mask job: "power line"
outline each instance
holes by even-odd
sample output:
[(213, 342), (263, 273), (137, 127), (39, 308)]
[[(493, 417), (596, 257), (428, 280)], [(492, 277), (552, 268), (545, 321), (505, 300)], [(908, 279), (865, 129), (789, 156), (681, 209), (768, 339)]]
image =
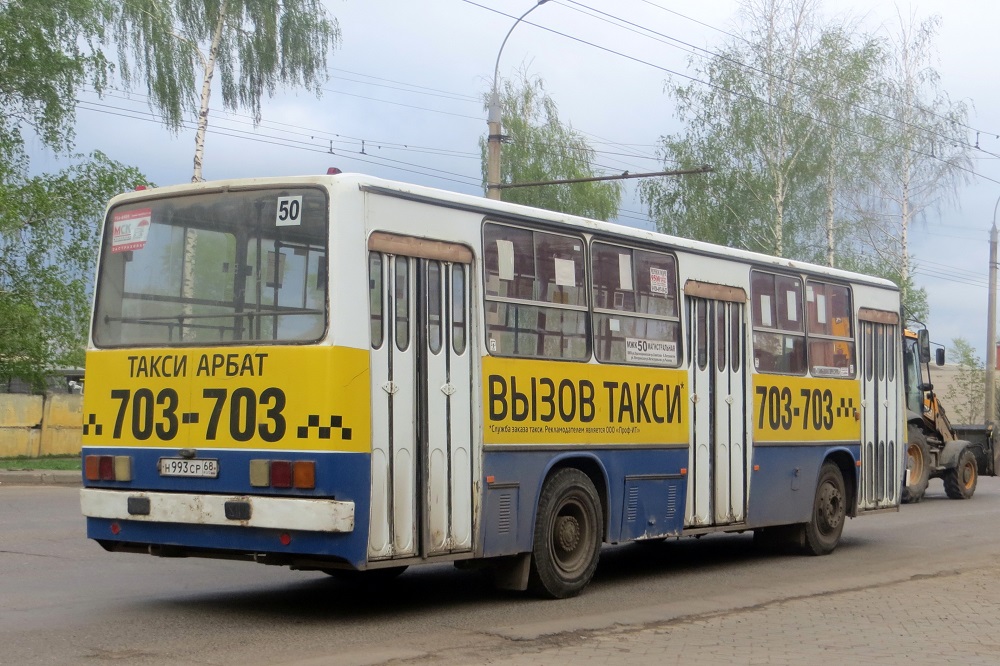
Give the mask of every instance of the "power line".
[[(639, 0), (640, 2), (708, 28), (730, 37), (751, 45), (751, 42), (742, 36), (727, 31), (698, 20), (677, 11), (662, 6), (650, 0)], [(984, 134), (988, 136), (994, 136), (1000, 140), (1000, 132), (989, 131), (974, 127), (965, 123), (956, 123), (956, 124), (978, 134)], [(913, 104), (915, 108), (923, 112), (937, 117), (942, 120), (953, 122), (952, 120), (930, 109), (925, 108), (918, 104)], [(869, 88), (865, 88), (870, 92), (881, 95), (881, 91), (876, 90)], [(975, 149), (981, 150), (978, 145), (978, 137)]]
[[(533, 22), (528, 19), (521, 22), (545, 31), (618, 56), (660, 70), (705, 86), (720, 92), (750, 100), (769, 107), (778, 108), (777, 104), (761, 99), (749, 94), (730, 90), (669, 68), (574, 36)], [(908, 152), (947, 164), (958, 170), (966, 172), (983, 179), (1000, 185), (1000, 180), (986, 176), (960, 164), (943, 159), (933, 154), (912, 148), (906, 148)], [(791, 113), (823, 125), (834, 128), (865, 138), (876, 140), (872, 136), (835, 123), (814, 117), (804, 112), (792, 110)], [(511, 18), (517, 18), (504, 12), (478, 3), (471, 0), (462, 0), (462, 2)]]
[[(591, 7), (575, 0), (564, 1), (586, 10), (577, 9), (562, 2), (558, 4), (606, 23), (653, 40), (685, 51), (700, 58), (718, 58), (763, 77), (781, 82), (854, 108), (883, 119), (953, 143), (956, 138), (907, 120), (894, 117), (875, 109), (871, 109), (861, 104), (851, 103), (833, 94), (823, 92), (797, 81), (764, 70), (718, 52), (702, 48), (666, 34), (640, 25), (617, 16)], [(967, 141), (961, 141), (962, 145), (971, 150), (977, 150), (995, 158), (1000, 156), (984, 149)], [(911, 107), (944, 120), (951, 120), (937, 113), (915, 104)], [(870, 92), (884, 97), (883, 93), (864, 87)], [(969, 126), (956, 123), (958, 125), (977, 131)], [(792, 63), (798, 62), (793, 58), (787, 58)]]
[[(252, 141), (263, 144), (346, 157), (359, 162), (392, 168), (406, 173), (415, 173), (465, 185), (481, 186), (481, 179), (423, 165), (351, 151), (340, 150), (332, 152), (327, 148), (301, 141), (290, 141), (277, 137), (255, 134), (244, 131), (210, 125), (208, 129), (209, 134)], [(79, 109), (160, 124), (162, 120), (151, 116), (143, 116), (92, 102), (78, 99)], [(182, 126), (186, 129), (195, 129), (195, 125), (187, 121), (182, 121)], [(357, 155), (364, 155), (371, 159), (365, 159)]]

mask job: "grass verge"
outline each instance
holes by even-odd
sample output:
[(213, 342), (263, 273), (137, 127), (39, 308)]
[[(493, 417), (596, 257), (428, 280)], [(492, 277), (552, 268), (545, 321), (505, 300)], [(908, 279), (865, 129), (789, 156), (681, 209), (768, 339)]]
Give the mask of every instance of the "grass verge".
[(69, 470), (73, 471), (81, 469), (81, 460), (79, 456), (49, 456), (39, 457), (18, 456), (12, 457), (0, 458), (0, 470), (16, 471), (29, 470)]

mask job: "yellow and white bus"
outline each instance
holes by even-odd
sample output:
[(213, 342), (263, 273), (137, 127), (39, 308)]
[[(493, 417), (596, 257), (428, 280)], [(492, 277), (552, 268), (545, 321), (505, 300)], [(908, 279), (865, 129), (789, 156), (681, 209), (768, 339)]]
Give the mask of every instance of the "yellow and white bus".
[(446, 561), (491, 566), (500, 585), (560, 598), (578, 593), (592, 578), (602, 544), (750, 529), (764, 541), (796, 541), (805, 551), (822, 555), (836, 548), (847, 516), (899, 508), (904, 444), (898, 290), (884, 280), (576, 217), (358, 175), (338, 175), (208, 182), (125, 193), (110, 202), (105, 223), (86, 370), (83, 507), (89, 536), (111, 551), (243, 559), (346, 575), (394, 575), (410, 565)]

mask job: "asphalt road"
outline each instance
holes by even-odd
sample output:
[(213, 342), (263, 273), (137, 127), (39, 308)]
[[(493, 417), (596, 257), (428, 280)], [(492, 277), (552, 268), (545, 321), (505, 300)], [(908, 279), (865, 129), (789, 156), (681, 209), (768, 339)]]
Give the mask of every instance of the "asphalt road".
[(594, 580), (580, 597), (562, 601), (541, 601), (515, 593), (494, 591), (478, 573), (441, 565), (410, 570), (386, 588), (354, 589), (318, 573), (292, 571), (247, 563), (110, 554), (85, 538), (76, 488), (0, 486), (0, 664), (91, 664), (107, 662), (135, 664), (379, 664), (395, 659), (417, 664), (444, 663), (450, 650), (476, 645), (481, 661), (512, 657), (571, 633), (624, 625), (637, 627), (672, 619), (845, 591), (873, 589), (894, 582), (989, 567), (1000, 559), (1000, 479), (984, 478), (972, 501), (948, 501), (939, 481), (932, 481), (926, 501), (892, 513), (856, 519), (848, 523), (840, 547), (829, 557), (765, 554), (753, 549), (749, 533), (606, 548)]

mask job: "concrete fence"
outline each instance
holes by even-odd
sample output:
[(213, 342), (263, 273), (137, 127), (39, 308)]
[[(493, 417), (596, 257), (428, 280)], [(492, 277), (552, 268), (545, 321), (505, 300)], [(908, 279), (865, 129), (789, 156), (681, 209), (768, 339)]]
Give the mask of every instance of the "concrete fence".
[(0, 394), (0, 457), (60, 455), (79, 455), (82, 445), (82, 396), (75, 394), (56, 394), (46, 395)]

